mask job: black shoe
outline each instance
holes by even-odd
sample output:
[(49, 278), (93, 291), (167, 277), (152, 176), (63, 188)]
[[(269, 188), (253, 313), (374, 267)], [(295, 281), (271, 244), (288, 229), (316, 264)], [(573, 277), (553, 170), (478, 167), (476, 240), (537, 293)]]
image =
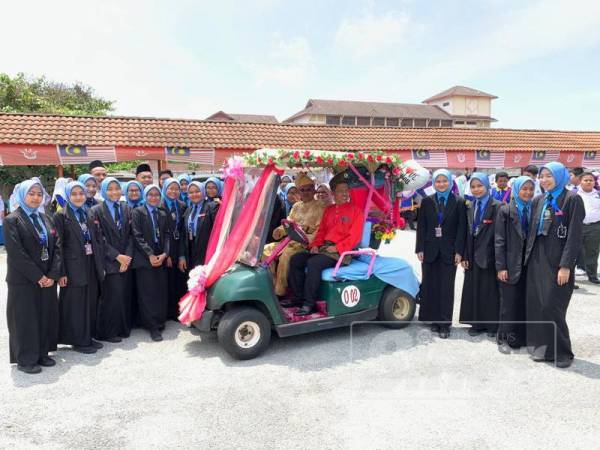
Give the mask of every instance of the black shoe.
[(437, 324), (432, 324), (431, 327), (431, 331), (435, 333), (435, 332), (439, 332), (440, 330), (440, 326)]
[[(166, 326), (167, 325), (161, 325), (158, 329), (160, 332), (164, 331), (164, 330)], [(173, 318), (172, 320), (174, 320)]]
[(474, 327), (472, 327), (468, 330), (468, 334), (471, 336), (477, 336), (484, 332), (483, 331), (483, 330), (478, 329)]
[(159, 342), (163, 340), (163, 338), (161, 334), (158, 330), (151, 330), (150, 333), (151, 339), (156, 342)]
[(506, 343), (501, 343), (503, 344), (499, 344), (498, 347), (499, 352), (503, 353), (504, 354), (509, 354), (512, 352), (512, 348)]
[(590, 282), (594, 284), (600, 284), (600, 279), (599, 279), (596, 277), (591, 277), (589, 278), (589, 282)]
[(40, 366), (38, 365), (29, 365), (25, 366), (21, 365), (17, 365), (18, 370), (28, 374), (39, 374), (42, 370)]
[(566, 368), (570, 367), (572, 363), (572, 359), (565, 359), (563, 360), (558, 360), (555, 362), (555, 366), (558, 368)]
[(103, 339), (102, 340), (106, 342), (113, 343), (118, 343), (122, 342), (122, 339), (119, 337), (114, 336), (116, 337), (111, 337)]
[(97, 352), (97, 349), (92, 345), (88, 346), (73, 346), (72, 349), (73, 351), (84, 354), (92, 354)]
[(303, 302), (302, 300), (294, 299), (287, 299), (280, 302), (281, 307), (285, 308), (296, 307), (301, 307), (303, 306)]
[(95, 348), (96, 349), (102, 349), (104, 347), (103, 344), (93, 339), (92, 338), (91, 346)]
[(495, 338), (497, 334), (497, 332), (488, 331), (487, 334), (487, 336), (491, 338)]
[(51, 367), (56, 365), (56, 361), (51, 358), (52, 357), (46, 356), (42, 356), (44, 357), (39, 358), (38, 363), (40, 366), (47, 367)]
[(440, 327), (439, 333), (439, 337), (443, 339), (447, 339), (449, 337), (450, 333), (450, 329), (447, 327)]
[(316, 312), (316, 310), (314, 307), (306, 306), (302, 306), (298, 311), (293, 314), (296, 316), (304, 316), (312, 314)]
[(576, 284), (575, 283), (573, 289), (577, 290), (578, 288), (579, 290), (580, 286)]
[(547, 362), (552, 361), (542, 356), (531, 355), (530, 358), (532, 361), (537, 362)]

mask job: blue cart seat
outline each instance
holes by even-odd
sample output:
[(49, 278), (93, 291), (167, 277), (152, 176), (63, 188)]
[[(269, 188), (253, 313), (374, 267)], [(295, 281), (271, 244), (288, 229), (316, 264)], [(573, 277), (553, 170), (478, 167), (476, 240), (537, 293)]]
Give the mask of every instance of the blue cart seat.
[[(367, 276), (369, 264), (369, 259), (366, 259), (366, 263), (358, 258), (353, 258), (349, 265), (340, 267), (334, 280), (333, 275), (334, 268), (329, 268), (322, 271), (322, 280), (326, 281), (347, 280), (364, 280), (370, 278)], [(367, 248), (370, 246), (372, 223), (368, 221), (364, 222), (361, 241), (358, 246), (360, 248)]]

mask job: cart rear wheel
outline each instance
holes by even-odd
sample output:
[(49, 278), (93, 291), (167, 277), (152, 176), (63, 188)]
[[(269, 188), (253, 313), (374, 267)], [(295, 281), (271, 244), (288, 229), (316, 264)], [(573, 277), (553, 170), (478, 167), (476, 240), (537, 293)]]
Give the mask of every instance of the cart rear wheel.
[(413, 318), (416, 310), (416, 302), (414, 298), (407, 293), (399, 289), (390, 286), (383, 291), (379, 307), (379, 320), (387, 322), (384, 325), (391, 328), (402, 328), (407, 326)]
[(243, 360), (255, 358), (265, 350), (270, 342), (271, 332), (271, 328), (270, 323), (266, 316), (259, 310), (251, 307), (239, 307), (230, 310), (225, 313), (219, 323), (217, 330), (217, 334), (219, 342), (224, 349), (233, 357), (237, 359)]

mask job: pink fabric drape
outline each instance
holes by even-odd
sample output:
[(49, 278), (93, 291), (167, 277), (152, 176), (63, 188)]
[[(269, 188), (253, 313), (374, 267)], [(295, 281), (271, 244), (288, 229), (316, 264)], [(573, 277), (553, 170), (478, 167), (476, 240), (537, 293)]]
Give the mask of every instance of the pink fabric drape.
[(265, 188), (269, 179), (274, 172), (279, 174), (283, 173), (272, 165), (266, 167), (244, 204), (241, 213), (226, 239), (228, 245), (224, 245), (223, 227), (228, 226), (235, 203), (237, 184), (235, 177), (231, 176), (226, 179), (222, 202), (209, 243), (207, 251), (207, 264), (196, 268), (191, 272), (198, 277), (196, 284), (179, 302), (180, 312), (179, 321), (187, 325), (201, 318), (206, 305), (206, 290), (213, 284), (231, 267), (246, 244), (262, 208), (260, 202)]

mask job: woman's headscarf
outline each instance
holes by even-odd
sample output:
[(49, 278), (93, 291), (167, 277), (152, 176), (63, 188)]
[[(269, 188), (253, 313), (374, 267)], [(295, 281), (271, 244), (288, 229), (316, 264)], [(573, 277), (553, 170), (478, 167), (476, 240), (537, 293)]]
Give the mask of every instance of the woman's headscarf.
[(162, 198), (169, 209), (170, 209), (177, 204), (177, 199), (170, 199), (167, 195), (167, 190), (170, 185), (174, 183), (179, 187), (180, 187), (180, 185), (177, 179), (173, 178), (168, 178), (163, 182), (162, 193), (161, 191), (162, 197)]
[(66, 200), (69, 205), (72, 209), (74, 211), (76, 211), (86, 205), (85, 204), (80, 207), (76, 206), (72, 203), (70, 198), (72, 190), (77, 187), (80, 187), (83, 191), (84, 195), (87, 195), (87, 190), (84, 184), (78, 181), (71, 181), (65, 186), (65, 190)]
[(27, 205), (25, 201), (28, 192), (35, 186), (39, 187), (43, 194), (44, 190), (43, 185), (38, 181), (34, 179), (29, 179), (22, 182), (18, 185), (17, 196), (17, 201), (18, 205), (28, 216), (34, 213), (40, 212), (40, 207), (36, 208), (32, 208)]
[(203, 195), (202, 200), (196, 204), (190, 202), (191, 207), (193, 208), (188, 221), (188, 230), (194, 237), (196, 234), (197, 224), (198, 218), (202, 210), (203, 205), (206, 199), (206, 195), (204, 185), (198, 181), (194, 181), (189, 184), (188, 189), (188, 193), (191, 186), (195, 186), (199, 188)]
[(160, 188), (155, 184), (151, 184), (146, 186), (143, 190), (142, 195), (143, 201), (146, 205), (147, 203), (147, 197), (150, 191), (154, 189), (158, 191), (162, 198), (163, 195)]
[(206, 180), (204, 184), (206, 190), (206, 185), (210, 182), (214, 183), (217, 188), (217, 197), (221, 197), (223, 188), (223, 181), (216, 177), (211, 177)]
[(52, 196), (52, 201), (56, 201), (56, 202), (60, 207), (64, 207), (67, 203), (67, 196), (65, 192), (65, 188), (68, 183), (73, 180), (69, 178), (59, 177), (55, 182), (54, 188)]
[(80, 175), (77, 180), (79, 182), (85, 185), (90, 179), (94, 180), (95, 183), (97, 187), (97, 183), (98, 185), (96, 178), (92, 175), (88, 173), (87, 173)]
[[(132, 208), (134, 208), (143, 204), (145, 200), (144, 193), (144, 189), (140, 182), (136, 181), (137, 180), (133, 180), (125, 183), (123, 191), (124, 191), (124, 195), (128, 205)], [(129, 198), (129, 189), (132, 185), (136, 185), (139, 189), (140, 193), (140, 196), (138, 200), (134, 201)]]
[[(178, 175), (177, 179), (181, 188), (181, 183), (183, 180), (187, 181), (188, 189), (192, 181), (192, 179), (190, 175), (186, 173), (185, 173)], [(188, 193), (181, 190), (180, 193), (180, 199), (184, 202), (189, 206), (189, 202)]]
[(116, 202), (113, 202), (109, 199), (108, 194), (108, 188), (111, 183), (116, 183), (120, 188), (120, 184), (119, 182), (116, 178), (112, 177), (107, 177), (102, 181), (101, 186), (101, 194), (104, 200), (110, 204), (114, 204)]
[(294, 184), (290, 183), (290, 184), (286, 185), (282, 191), (282, 192), (284, 196), (284, 201), (286, 212), (286, 216), (289, 215), (291, 209), (293, 205), (288, 199), (288, 194), (289, 190), (293, 188), (297, 188)]
[[(85, 186), (88, 181), (92, 180), (98, 189), (98, 183), (96, 179), (93, 175), (87, 173), (79, 176), (77, 181), (81, 183)], [(88, 210), (99, 202), (93, 197), (95, 196), (90, 196), (89, 192), (86, 187), (85, 193), (86, 191), (86, 199), (85, 206), (86, 210)]]
[(551, 204), (556, 212), (559, 209), (557, 203), (557, 198), (561, 195), (569, 181), (569, 173), (565, 166), (562, 163), (554, 161), (546, 164), (540, 170), (540, 175), (543, 170), (549, 170), (555, 180), (555, 186), (552, 190), (548, 191), (544, 194), (544, 202), (541, 213), (537, 234), (540, 235), (543, 229), (545, 211)]
[(517, 208), (519, 217), (521, 220), (523, 217), (523, 212), (527, 206), (528, 210), (528, 215), (527, 219), (529, 223), (531, 212), (531, 205), (532, 201), (530, 200), (526, 202), (519, 197), (520, 190), (526, 183), (530, 182), (535, 190), (535, 182), (528, 176), (520, 176), (513, 180), (511, 188), (511, 195), (514, 202)]
[(489, 198), (491, 185), (490, 184), (489, 178), (485, 173), (479, 172), (474, 172), (469, 180), (469, 184), (470, 186), (472, 182), (475, 178), (476, 179), (481, 182), (484, 186), (486, 190), (485, 194), (479, 198), (477, 199), (481, 201), (486, 201), (487, 198)]
[[(452, 190), (454, 177), (450, 171), (446, 169), (437, 169), (433, 174), (432, 181), (434, 189), (435, 189), (437, 198), (439, 199), (443, 198), (446, 203)], [(444, 191), (438, 191), (435, 187), (435, 182), (439, 176), (445, 176), (448, 180), (448, 188)]]
[(188, 193), (189, 191), (189, 187), (193, 185), (194, 186), (198, 187), (200, 191), (203, 195), (203, 197), (201, 201), (198, 203), (202, 204), (206, 198), (206, 195), (205, 188), (204, 184), (198, 181), (191, 181), (188, 187)]

